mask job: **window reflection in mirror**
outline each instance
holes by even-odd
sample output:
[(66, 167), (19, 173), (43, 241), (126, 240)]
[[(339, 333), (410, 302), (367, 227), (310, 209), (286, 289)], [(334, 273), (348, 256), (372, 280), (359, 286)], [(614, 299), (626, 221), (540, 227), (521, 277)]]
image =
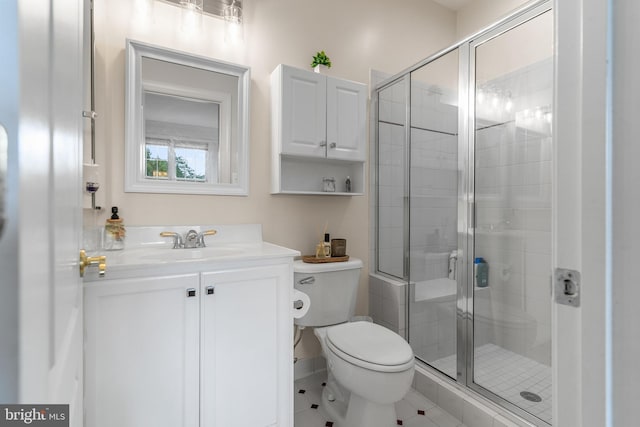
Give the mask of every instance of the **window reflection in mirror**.
[(201, 194), (231, 194), (246, 195), (248, 178), (247, 141), (248, 92), (249, 72), (248, 68), (129, 41), (127, 51), (127, 146), (126, 191)]
[(222, 178), (218, 176), (218, 158), (220, 141), (219, 128), (219, 118), (220, 104), (214, 101), (163, 94), (145, 91), (144, 98), (145, 146), (146, 168), (145, 175), (147, 179), (160, 179), (177, 181), (220, 182), (230, 182), (227, 176)]

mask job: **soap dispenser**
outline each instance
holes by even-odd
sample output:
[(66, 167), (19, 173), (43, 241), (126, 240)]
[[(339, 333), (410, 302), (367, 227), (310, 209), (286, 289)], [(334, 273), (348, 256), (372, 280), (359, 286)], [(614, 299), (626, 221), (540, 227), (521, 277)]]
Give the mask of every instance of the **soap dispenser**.
[(125, 229), (123, 221), (118, 215), (118, 207), (114, 206), (111, 211), (112, 211), (111, 218), (107, 219), (104, 230), (103, 241), (103, 250), (120, 250), (124, 249)]

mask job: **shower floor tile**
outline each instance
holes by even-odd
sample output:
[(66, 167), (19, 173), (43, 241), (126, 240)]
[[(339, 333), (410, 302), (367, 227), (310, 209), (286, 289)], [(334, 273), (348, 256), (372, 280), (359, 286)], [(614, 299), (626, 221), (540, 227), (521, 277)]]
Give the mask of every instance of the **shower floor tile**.
[[(552, 412), (551, 406), (552, 394), (551, 368), (548, 366), (493, 344), (486, 344), (475, 349), (474, 382), (548, 423), (551, 424)], [(456, 356), (452, 355), (432, 362), (431, 365), (442, 372), (455, 372), (456, 366)], [(533, 393), (541, 398), (541, 402), (533, 402), (522, 397), (520, 393), (525, 391)]]
[[(320, 372), (299, 380), (294, 383), (294, 394), (295, 398), (294, 405), (294, 427), (343, 427), (334, 420), (327, 417), (319, 406), (323, 385), (326, 380), (326, 372)], [(403, 399), (395, 405), (398, 418), (397, 425), (413, 427), (461, 427), (462, 423), (436, 405), (417, 391), (411, 389)]]

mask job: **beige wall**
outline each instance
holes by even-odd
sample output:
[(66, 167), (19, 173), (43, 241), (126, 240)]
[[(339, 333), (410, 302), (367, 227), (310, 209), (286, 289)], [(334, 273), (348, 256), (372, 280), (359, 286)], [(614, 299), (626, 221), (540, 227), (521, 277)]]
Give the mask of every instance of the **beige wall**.
[[(266, 241), (297, 249), (304, 253), (312, 253), (320, 229), (328, 220), (328, 231), (335, 237), (348, 239), (348, 254), (363, 259), (365, 266), (361, 279), (357, 308), (359, 315), (368, 312), (367, 273), (369, 266), (369, 219), (368, 196), (351, 197), (293, 196), (271, 195), (269, 191), (270, 167), (269, 74), (280, 63), (308, 69), (312, 54), (324, 49), (334, 63), (328, 74), (367, 83), (370, 69), (376, 69), (393, 74), (455, 41), (456, 15), (450, 11), (426, 0), (400, 0), (392, 5), (384, 0), (246, 0), (244, 43), (232, 48), (224, 43), (222, 20), (206, 16), (201, 33), (188, 38), (179, 33), (180, 9), (156, 0), (152, 22), (134, 14), (131, 0), (96, 0), (96, 109), (99, 116), (96, 127), (97, 161), (101, 166), (103, 174), (99, 200), (103, 207), (102, 223), (110, 206), (117, 205), (127, 225), (262, 223)], [(252, 75), (250, 121), (250, 193), (248, 197), (173, 195), (124, 193), (124, 50), (127, 38), (250, 66)], [(310, 333), (297, 351), (300, 357), (316, 355), (320, 351)]]
[(474, 0), (461, 9), (457, 12), (457, 39), (461, 39), (473, 34), (490, 25), (511, 12), (521, 7), (529, 1), (527, 0)]

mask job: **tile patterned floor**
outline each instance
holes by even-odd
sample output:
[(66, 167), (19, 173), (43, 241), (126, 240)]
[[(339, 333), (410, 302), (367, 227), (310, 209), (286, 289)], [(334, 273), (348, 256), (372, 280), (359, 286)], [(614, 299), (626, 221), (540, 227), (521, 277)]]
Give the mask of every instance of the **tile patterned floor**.
[[(323, 384), (326, 379), (326, 372), (320, 372), (295, 382), (294, 395), (294, 404), (295, 410), (294, 423), (295, 427), (342, 427), (334, 420), (330, 419), (324, 414), (319, 406), (322, 392)], [(465, 427), (461, 422), (440, 408), (421, 394), (412, 389), (407, 394), (404, 399), (396, 404), (397, 419), (397, 425), (411, 427)]]
[[(475, 382), (480, 385), (550, 424), (552, 420), (552, 390), (551, 371), (550, 367), (513, 352), (504, 349), (494, 344), (486, 344), (476, 349), (475, 356)], [(434, 361), (431, 365), (444, 372), (455, 371), (455, 355)], [(524, 399), (520, 394), (523, 390), (537, 394), (542, 400), (538, 402), (534, 402)]]

